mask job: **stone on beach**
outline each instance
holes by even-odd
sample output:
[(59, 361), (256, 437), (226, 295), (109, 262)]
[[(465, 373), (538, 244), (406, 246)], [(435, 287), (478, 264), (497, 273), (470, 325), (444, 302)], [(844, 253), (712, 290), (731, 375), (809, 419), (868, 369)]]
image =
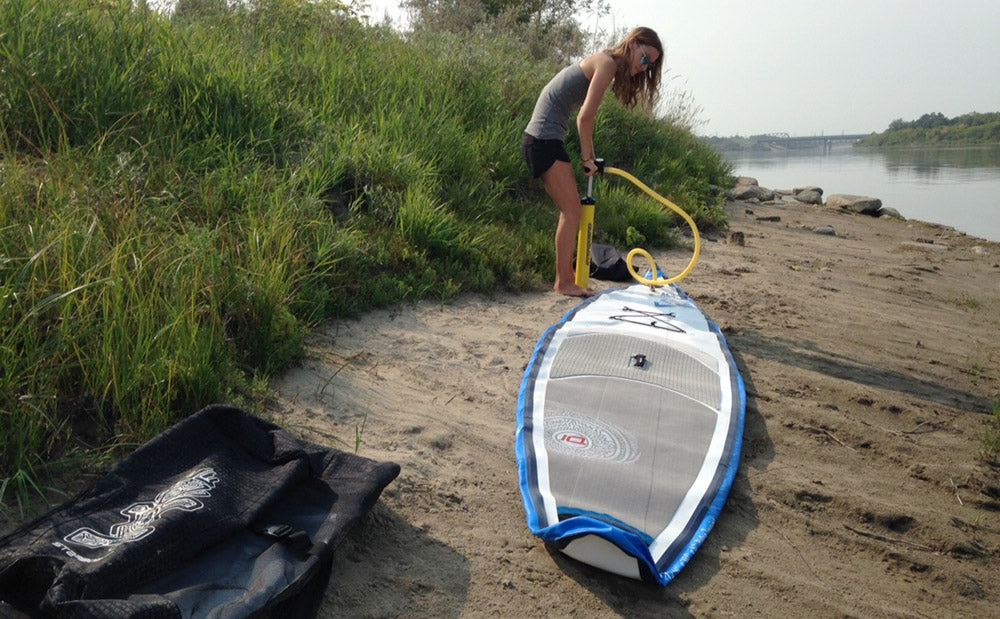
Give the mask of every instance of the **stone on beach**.
[(744, 201), (755, 199), (764, 202), (774, 200), (776, 196), (775, 191), (759, 186), (757, 179), (750, 177), (738, 177), (733, 188), (726, 193), (728, 199)]
[(812, 186), (811, 187), (799, 188), (793, 189), (793, 195), (795, 199), (801, 202), (809, 204), (822, 205), (823, 188)]
[(847, 194), (834, 194), (829, 196), (827, 203), (827, 207), (841, 208), (855, 213), (868, 215), (877, 216), (882, 207), (882, 201), (877, 198)]

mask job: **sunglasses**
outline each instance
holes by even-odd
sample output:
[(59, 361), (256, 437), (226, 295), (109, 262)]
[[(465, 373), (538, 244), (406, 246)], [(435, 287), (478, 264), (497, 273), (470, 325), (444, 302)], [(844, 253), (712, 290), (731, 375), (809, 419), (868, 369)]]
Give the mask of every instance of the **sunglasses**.
[(641, 65), (646, 66), (650, 65), (651, 62), (645, 50), (645, 45), (639, 45), (643, 55), (641, 56), (640, 61)]

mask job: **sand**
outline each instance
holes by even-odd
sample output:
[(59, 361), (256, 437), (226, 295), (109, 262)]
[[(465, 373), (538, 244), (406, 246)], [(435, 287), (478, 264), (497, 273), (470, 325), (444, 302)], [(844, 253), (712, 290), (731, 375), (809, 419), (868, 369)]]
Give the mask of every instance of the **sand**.
[[(552, 551), (528, 532), (518, 486), (514, 449), (517, 398), (523, 372), (540, 335), (577, 303), (550, 293), (462, 297), (457, 302), (404, 305), (325, 325), (311, 336), (308, 358), (274, 383), (273, 418), (309, 438), (403, 466), (366, 521), (339, 547), (321, 617), (636, 616), (894, 617), (997, 616), (1000, 608), (1000, 482), (997, 469), (979, 458), (993, 405), (1000, 397), (1000, 247), (939, 226), (856, 215), (821, 206), (786, 203), (730, 203), (730, 232), (742, 232), (745, 243), (706, 239), (699, 264), (681, 286), (724, 330), (748, 389), (743, 456), (735, 485), (717, 525), (688, 567), (665, 589), (604, 573)], [(667, 272), (686, 266), (690, 252), (679, 250), (657, 255)], [(819, 226), (833, 226), (836, 236), (815, 233)]]

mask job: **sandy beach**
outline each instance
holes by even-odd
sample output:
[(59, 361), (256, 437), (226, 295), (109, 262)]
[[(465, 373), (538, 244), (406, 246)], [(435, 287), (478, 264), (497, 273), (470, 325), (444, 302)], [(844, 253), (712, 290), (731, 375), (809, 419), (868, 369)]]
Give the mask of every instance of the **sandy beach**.
[[(730, 232), (743, 232), (744, 245), (723, 236), (705, 241), (698, 266), (680, 285), (724, 331), (746, 383), (748, 398), (741, 468), (720, 520), (694, 559), (670, 586), (662, 588), (603, 573), (551, 550), (528, 532), (518, 487), (514, 448), (517, 399), (522, 376), (538, 338), (578, 302), (550, 293), (463, 297), (449, 304), (428, 302), (396, 307), (325, 325), (312, 335), (307, 358), (274, 383), (273, 418), (304, 436), (376, 459), (398, 462), (403, 469), (363, 524), (338, 550), (321, 617), (637, 616), (891, 617), (996, 616), (1000, 603), (1000, 471), (979, 458), (994, 403), (1000, 398), (1000, 246), (940, 226), (850, 214), (833, 208), (788, 202), (756, 204), (730, 203)], [(680, 249), (655, 256), (669, 274), (686, 266), (690, 250)], [(817, 234), (819, 226), (833, 226), (836, 235)]]

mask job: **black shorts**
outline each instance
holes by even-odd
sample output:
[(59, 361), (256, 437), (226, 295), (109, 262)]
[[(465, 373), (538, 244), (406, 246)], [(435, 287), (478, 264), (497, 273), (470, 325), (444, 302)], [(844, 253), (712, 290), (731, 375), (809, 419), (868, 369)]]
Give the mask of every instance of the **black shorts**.
[(563, 141), (554, 139), (539, 139), (525, 132), (523, 139), (522, 146), (523, 155), (533, 178), (538, 178), (552, 166), (556, 160), (571, 162)]

